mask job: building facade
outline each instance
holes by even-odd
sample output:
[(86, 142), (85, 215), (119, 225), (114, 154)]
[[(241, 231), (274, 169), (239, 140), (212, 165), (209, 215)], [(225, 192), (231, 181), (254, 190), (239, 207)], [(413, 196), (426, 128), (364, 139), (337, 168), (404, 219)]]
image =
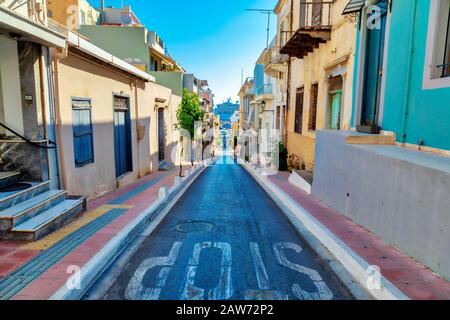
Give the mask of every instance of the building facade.
[(264, 49), (256, 64), (264, 65), (264, 75), (267, 88), (264, 90), (272, 92), (268, 99), (264, 99), (264, 97), (256, 97), (255, 100), (264, 101), (266, 113), (264, 114), (263, 127), (276, 132), (276, 137), (273, 138), (278, 142), (285, 142), (285, 133), (287, 94), (287, 78), (288, 62), (289, 56), (280, 53), (281, 45), (280, 47), (282, 34), (280, 32), (272, 41), (268, 47)]
[[(170, 166), (164, 164), (180, 162), (177, 149), (179, 138), (175, 129), (176, 110), (181, 102), (182, 77), (167, 80), (178, 86), (179, 95), (175, 94), (171, 88), (157, 84), (154, 76), (97, 45), (78, 32), (84, 25), (63, 25), (65, 16), (58, 17), (62, 22), (57, 22), (47, 17), (47, 13), (57, 18), (59, 12), (53, 2), (49, 13), (45, 1), (30, 0), (21, 2), (5, 0), (0, 6), (1, 49), (0, 54), (0, 210), (0, 238), (9, 239), (36, 240), (77, 218), (86, 206), (86, 198), (91, 199), (137, 180), (141, 177), (157, 170), (168, 170)], [(147, 56), (150, 57), (151, 47), (146, 47)], [(138, 20), (131, 17), (133, 25), (138, 25)], [(108, 19), (113, 19), (117, 12), (112, 12)], [(83, 0), (76, 5), (88, 5)]]
[(0, 5), (0, 27), (2, 31), (0, 38), (0, 210), (0, 239), (37, 240), (63, 224), (77, 217), (85, 207), (84, 197), (68, 197), (66, 190), (60, 190), (59, 148), (65, 143), (58, 139), (55, 128), (57, 117), (55, 110), (52, 61), (54, 50), (66, 50), (66, 34), (55, 31), (54, 26), (47, 16), (46, 1), (3, 1)]
[(275, 8), (278, 18), (277, 40), (280, 47), (279, 54), (289, 55), (288, 69), (286, 73), (287, 97), (288, 104), (286, 127), (286, 144), (290, 157), (291, 167), (298, 169), (299, 164), (309, 170), (313, 170), (316, 132), (320, 130), (342, 130), (349, 129), (351, 125), (352, 102), (353, 69), (355, 52), (356, 26), (341, 14), (347, 4), (346, 0), (316, 2), (307, 0), (295, 1), (280, 0)]
[(316, 161), (312, 191), (314, 195), (352, 220), (376, 234), (385, 241), (394, 245), (445, 278), (450, 279), (450, 264), (448, 258), (450, 247), (450, 219), (448, 214), (450, 185), (450, 109), (450, 71), (448, 67), (450, 62), (450, 0), (376, 1), (368, 5), (363, 1), (348, 1), (343, 13), (357, 18), (359, 22), (353, 89), (353, 108), (351, 120), (352, 130), (339, 132), (325, 131), (318, 133), (316, 149)]

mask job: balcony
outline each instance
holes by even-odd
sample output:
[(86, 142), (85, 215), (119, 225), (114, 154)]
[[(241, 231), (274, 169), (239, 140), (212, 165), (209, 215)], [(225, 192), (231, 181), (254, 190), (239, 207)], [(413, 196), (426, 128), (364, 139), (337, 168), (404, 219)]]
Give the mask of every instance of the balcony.
[(255, 102), (258, 102), (264, 100), (270, 100), (274, 99), (273, 92), (273, 85), (271, 84), (265, 84), (255, 88)]
[(245, 91), (245, 95), (247, 96), (251, 96), (255, 94), (253, 87), (249, 87), (251, 88), (247, 88)]
[(281, 54), (280, 51), (281, 48), (278, 46), (274, 46), (266, 49), (265, 50), (262, 57), (262, 63), (265, 67), (265, 73), (273, 77), (278, 77), (279, 72), (286, 72), (286, 65), (285, 63), (289, 60), (289, 56), (285, 54)]
[(281, 48), (280, 53), (301, 59), (309, 53), (313, 52), (315, 48), (318, 48), (320, 44), (328, 41), (331, 37), (331, 7), (334, 1), (313, 1), (309, 0), (309, 2), (304, 2), (300, 3), (299, 29), (295, 31), (283, 31), (281, 42), (286, 44)]

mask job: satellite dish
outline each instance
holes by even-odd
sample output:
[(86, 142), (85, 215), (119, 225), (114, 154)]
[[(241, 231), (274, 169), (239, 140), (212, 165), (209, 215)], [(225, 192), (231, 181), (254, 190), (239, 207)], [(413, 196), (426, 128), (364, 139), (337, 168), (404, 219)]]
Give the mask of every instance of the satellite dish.
[(132, 19), (130, 15), (128, 14), (122, 14), (121, 16), (121, 20), (122, 24), (126, 25), (130, 25), (132, 23)]

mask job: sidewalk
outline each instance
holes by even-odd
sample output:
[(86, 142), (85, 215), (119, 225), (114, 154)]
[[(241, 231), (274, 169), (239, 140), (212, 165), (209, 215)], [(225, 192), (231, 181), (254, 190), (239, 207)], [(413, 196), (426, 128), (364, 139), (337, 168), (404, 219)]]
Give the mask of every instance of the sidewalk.
[[(175, 177), (178, 173), (179, 168), (175, 168), (170, 171), (153, 173), (132, 184), (102, 196), (88, 203), (87, 212), (79, 219), (59, 230), (36, 242), (0, 241), (0, 300), (9, 299), (28, 299), (39, 300), (48, 299), (63, 286), (72, 274), (67, 272), (70, 266), (83, 266), (113, 238), (117, 233), (123, 229), (144, 210), (158, 199), (159, 189), (163, 187), (169, 188), (173, 186)], [(190, 170), (190, 166), (184, 168)]]
[(331, 232), (340, 239), (358, 255), (371, 265), (376, 265), (380, 267), (381, 274), (401, 291), (411, 299), (416, 300), (425, 299), (450, 300), (450, 283), (444, 279), (437, 276), (429, 269), (420, 264), (413, 259), (392, 246), (388, 245), (375, 235), (363, 228), (357, 225), (343, 215), (323, 204), (317, 199), (291, 184), (288, 180), (290, 174), (286, 172), (280, 172), (267, 178), (281, 189), (293, 200), (327, 228)]

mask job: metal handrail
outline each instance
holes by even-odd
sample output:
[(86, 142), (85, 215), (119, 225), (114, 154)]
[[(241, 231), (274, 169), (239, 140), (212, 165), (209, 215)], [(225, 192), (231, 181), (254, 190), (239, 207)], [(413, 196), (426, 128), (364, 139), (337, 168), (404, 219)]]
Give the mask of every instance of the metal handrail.
[[(0, 122), (0, 126), (12, 133), (23, 140), (27, 143), (35, 147), (43, 149), (56, 149), (57, 145), (56, 143), (50, 140), (45, 140), (45, 142), (35, 142), (29, 139), (18, 133), (6, 125)], [(40, 144), (46, 142), (54, 146), (42, 145)]]

